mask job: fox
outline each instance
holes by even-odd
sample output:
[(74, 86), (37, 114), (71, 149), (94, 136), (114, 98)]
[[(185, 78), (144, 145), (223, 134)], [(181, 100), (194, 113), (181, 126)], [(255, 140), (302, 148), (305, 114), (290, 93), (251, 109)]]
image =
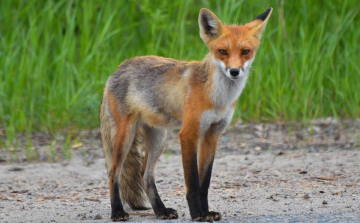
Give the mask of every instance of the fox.
[(250, 69), (260, 44), (260, 40), (273, 9), (270, 8), (245, 25), (224, 25), (220, 19), (209, 9), (203, 8), (199, 11), (198, 21), (200, 32), (200, 37), (210, 51), (202, 61), (182, 61), (153, 55), (136, 57), (122, 62), (117, 69), (108, 79), (104, 90), (100, 108), (100, 131), (106, 166), (108, 174), (112, 221), (129, 221), (129, 214), (125, 212), (123, 204), (127, 203), (134, 210), (148, 209), (150, 204), (158, 219), (175, 219), (179, 217), (176, 209), (165, 207), (156, 188), (154, 172), (156, 163), (165, 148), (166, 131), (178, 128), (186, 189), (186, 197), (192, 221), (219, 221), (222, 217), (221, 212), (209, 211), (208, 196), (214, 159), (219, 139), (231, 121), (237, 101), (244, 88), (248, 78)]

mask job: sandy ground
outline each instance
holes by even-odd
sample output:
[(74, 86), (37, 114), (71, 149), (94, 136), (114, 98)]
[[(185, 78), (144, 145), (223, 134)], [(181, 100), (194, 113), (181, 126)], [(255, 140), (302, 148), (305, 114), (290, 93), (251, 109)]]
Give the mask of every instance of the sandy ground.
[[(210, 208), (223, 214), (222, 222), (235, 222), (239, 221), (252, 222), (281, 222), (310, 220), (320, 222), (342, 222), (360, 222), (360, 153), (358, 141), (360, 120), (340, 124), (327, 120), (323, 120), (309, 129), (305, 127), (291, 127), (291, 134), (288, 126), (283, 127), (275, 124), (257, 125), (247, 125), (238, 123), (229, 128), (228, 132), (222, 137), (214, 165), (209, 197)], [(8, 162), (5, 150), (0, 150), (4, 161), (0, 163), (0, 222), (110, 222), (110, 204), (106, 170), (100, 144), (97, 137), (88, 141), (89, 136), (76, 139), (77, 145), (71, 150), (72, 158), (68, 161), (58, 157), (58, 162), (50, 163), (45, 147), (38, 146), (38, 160), (34, 162)], [(168, 139), (168, 148), (160, 158), (156, 170), (156, 181), (159, 192), (166, 206), (178, 210), (180, 222), (189, 221), (190, 217), (185, 197), (185, 190), (179, 144), (173, 132)], [(133, 211), (127, 206), (131, 221), (159, 222), (151, 211)]]

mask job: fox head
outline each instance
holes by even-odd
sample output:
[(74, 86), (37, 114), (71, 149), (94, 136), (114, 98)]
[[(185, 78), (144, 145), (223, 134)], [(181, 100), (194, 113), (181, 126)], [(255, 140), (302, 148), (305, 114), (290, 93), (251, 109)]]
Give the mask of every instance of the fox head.
[(270, 8), (247, 24), (241, 26), (229, 25), (223, 25), (221, 21), (214, 13), (207, 9), (204, 8), (200, 10), (198, 21), (200, 29), (200, 36), (209, 49), (212, 56), (213, 63), (229, 78), (233, 80), (238, 79), (247, 75), (251, 66), (260, 43), (260, 39), (272, 11), (272, 8)]

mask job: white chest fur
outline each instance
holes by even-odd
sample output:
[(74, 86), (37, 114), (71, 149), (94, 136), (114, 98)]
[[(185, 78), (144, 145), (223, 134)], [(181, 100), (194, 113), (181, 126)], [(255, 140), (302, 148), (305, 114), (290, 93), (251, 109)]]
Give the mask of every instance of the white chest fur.
[(203, 113), (201, 117), (200, 124), (200, 134), (204, 134), (210, 127), (213, 123), (220, 123), (218, 124), (223, 126), (219, 128), (221, 129), (221, 131), (229, 124), (233, 115), (234, 111), (235, 110), (231, 107), (229, 107), (225, 110), (220, 110), (216, 109), (208, 110)]

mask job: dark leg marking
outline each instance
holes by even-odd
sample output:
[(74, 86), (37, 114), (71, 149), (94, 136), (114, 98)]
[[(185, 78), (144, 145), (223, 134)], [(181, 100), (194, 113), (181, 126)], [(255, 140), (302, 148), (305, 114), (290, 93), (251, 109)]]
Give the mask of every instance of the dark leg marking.
[(149, 187), (148, 190), (153, 198), (154, 199), (152, 199), (154, 203), (152, 205), (155, 213), (158, 219), (176, 219), (178, 218), (178, 214), (177, 211), (171, 208), (166, 208), (161, 199), (159, 195), (155, 184), (153, 178), (149, 184), (148, 183)]
[(212, 170), (213, 163), (214, 159), (213, 158), (209, 166), (206, 174), (204, 179), (202, 187), (200, 189), (200, 197), (203, 213), (203, 220), (212, 222), (213, 221), (219, 221), (221, 218), (221, 214), (218, 212), (212, 212), (214, 211), (209, 212), (208, 201), (208, 190), (210, 185)]
[(190, 162), (188, 167), (190, 171), (189, 170), (187, 178), (188, 184), (188, 191), (186, 197), (190, 211), (191, 216), (192, 220), (197, 221), (201, 221), (203, 220), (202, 213), (202, 207), (199, 193), (200, 191), (198, 171), (197, 162), (197, 157), (196, 155), (192, 157), (191, 156)]
[(117, 181), (113, 183), (113, 195), (111, 198), (111, 209), (112, 209), (111, 213), (111, 217), (112, 221), (128, 221), (129, 219), (129, 215), (128, 213), (124, 211), (123, 206), (121, 202), (119, 191), (119, 185)]
[(208, 191), (210, 183), (212, 171), (213, 159), (212, 160), (207, 170), (207, 172), (204, 179), (202, 187), (200, 189), (200, 198), (203, 212), (208, 212)]

